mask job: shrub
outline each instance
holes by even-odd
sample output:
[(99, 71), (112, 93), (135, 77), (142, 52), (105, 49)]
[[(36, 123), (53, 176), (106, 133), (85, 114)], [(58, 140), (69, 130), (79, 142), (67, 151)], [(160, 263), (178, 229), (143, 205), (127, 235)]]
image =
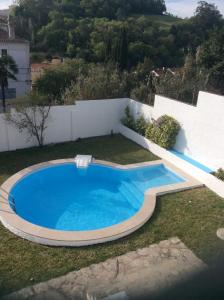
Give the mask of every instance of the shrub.
[(153, 92), (146, 84), (142, 83), (139, 87), (134, 88), (131, 93), (131, 98), (138, 101), (149, 104), (149, 105), (153, 106), (154, 104), (154, 98), (155, 94)]
[(143, 116), (140, 116), (136, 121), (135, 128), (138, 133), (144, 136), (145, 136), (146, 130), (149, 125), (149, 123), (145, 120)]
[[(72, 60), (68, 59), (62, 64), (53, 67), (45, 71), (41, 76), (35, 83), (35, 88), (39, 94), (46, 95), (55, 101), (59, 104), (64, 104), (64, 97), (63, 97), (65, 90), (72, 84), (70, 83), (76, 82), (77, 78), (82, 74), (86, 74), (88, 68), (86, 63), (80, 59), (74, 59)], [(74, 98), (73, 101), (74, 104)]]
[(125, 109), (125, 115), (121, 120), (122, 124), (133, 130), (135, 130), (136, 126), (136, 124), (133, 116), (131, 115), (129, 106), (128, 105)]
[(64, 93), (65, 102), (69, 103), (70, 102), (76, 100), (98, 99), (102, 99), (119, 98), (126, 97), (126, 83), (122, 73), (118, 69), (116, 66), (110, 64), (106, 65), (101, 65), (88, 65), (88, 73), (79, 75), (76, 81), (72, 82), (69, 88)]
[(127, 106), (125, 110), (125, 117), (121, 119), (122, 124), (133, 130), (142, 135), (145, 136), (146, 129), (148, 128), (149, 124), (150, 123), (146, 121), (142, 115), (135, 121), (134, 117), (131, 114), (129, 106)]
[(168, 149), (172, 148), (175, 144), (176, 142), (176, 138), (180, 129), (180, 126), (178, 122), (173, 118), (167, 115), (164, 115), (159, 118), (149, 125), (148, 126), (146, 130), (146, 137), (152, 141), (160, 146), (165, 148)]
[(215, 176), (219, 179), (223, 181), (224, 181), (224, 169), (221, 168), (219, 169), (215, 172), (212, 174)]

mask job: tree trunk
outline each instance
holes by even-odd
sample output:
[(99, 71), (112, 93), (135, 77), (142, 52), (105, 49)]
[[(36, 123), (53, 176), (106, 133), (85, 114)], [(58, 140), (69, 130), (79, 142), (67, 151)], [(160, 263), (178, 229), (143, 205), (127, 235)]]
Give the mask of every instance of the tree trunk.
[(4, 84), (1, 84), (2, 96), (3, 111), (5, 113), (6, 112), (6, 108), (5, 95), (5, 88)]

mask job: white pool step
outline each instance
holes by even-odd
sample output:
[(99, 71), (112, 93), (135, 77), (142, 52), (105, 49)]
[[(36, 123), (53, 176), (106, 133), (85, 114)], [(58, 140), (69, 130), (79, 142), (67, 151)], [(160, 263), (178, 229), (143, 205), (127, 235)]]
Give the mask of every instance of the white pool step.
[(119, 188), (120, 193), (124, 196), (127, 201), (136, 209), (139, 209), (140, 204), (141, 206), (142, 198), (144, 197), (144, 193), (141, 192), (133, 183), (129, 183), (124, 181)]
[(87, 168), (92, 161), (92, 156), (90, 155), (78, 155), (75, 157), (75, 161), (77, 168)]

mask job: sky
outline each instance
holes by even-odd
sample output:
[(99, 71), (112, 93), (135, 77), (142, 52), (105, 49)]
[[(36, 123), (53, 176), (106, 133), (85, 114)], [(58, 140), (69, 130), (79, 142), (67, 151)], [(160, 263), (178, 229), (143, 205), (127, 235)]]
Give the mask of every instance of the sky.
[[(188, 17), (192, 16), (194, 12), (197, 5), (197, 2), (200, 0), (167, 0), (165, 1), (166, 3), (168, 12), (170, 12), (175, 15), (177, 15), (181, 17)], [(208, 2), (215, 3), (218, 7), (220, 11), (224, 14), (224, 0), (208, 0)], [(0, 9), (2, 9), (7, 8), (11, 3), (12, 5), (12, 0), (0, 0)]]
[(10, 0), (0, 0), (0, 9), (4, 9), (7, 8), (11, 3), (12, 5), (12, 1)]
[[(193, 15), (196, 7), (199, 0), (166, 0), (165, 3), (166, 1), (167, 10), (173, 14), (182, 17), (189, 17)], [(216, 4), (216, 5), (223, 15), (224, 15), (224, 0), (207, 0), (207, 2)]]

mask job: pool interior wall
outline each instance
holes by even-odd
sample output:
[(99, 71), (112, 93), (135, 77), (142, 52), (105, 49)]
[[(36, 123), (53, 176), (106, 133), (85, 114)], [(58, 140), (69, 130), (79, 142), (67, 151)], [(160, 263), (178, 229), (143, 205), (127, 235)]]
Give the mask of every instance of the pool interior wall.
[(15, 202), (16, 214), (30, 223), (51, 229), (66, 231), (85, 231), (101, 229), (117, 224), (119, 224), (129, 219), (139, 211), (144, 201), (144, 194), (146, 190), (157, 187), (184, 182), (185, 179), (177, 175), (162, 164), (127, 169), (127, 170), (100, 165), (94, 163), (85, 169), (78, 169), (73, 162), (63, 164), (44, 167), (30, 173), (17, 182), (11, 190), (10, 194)]

